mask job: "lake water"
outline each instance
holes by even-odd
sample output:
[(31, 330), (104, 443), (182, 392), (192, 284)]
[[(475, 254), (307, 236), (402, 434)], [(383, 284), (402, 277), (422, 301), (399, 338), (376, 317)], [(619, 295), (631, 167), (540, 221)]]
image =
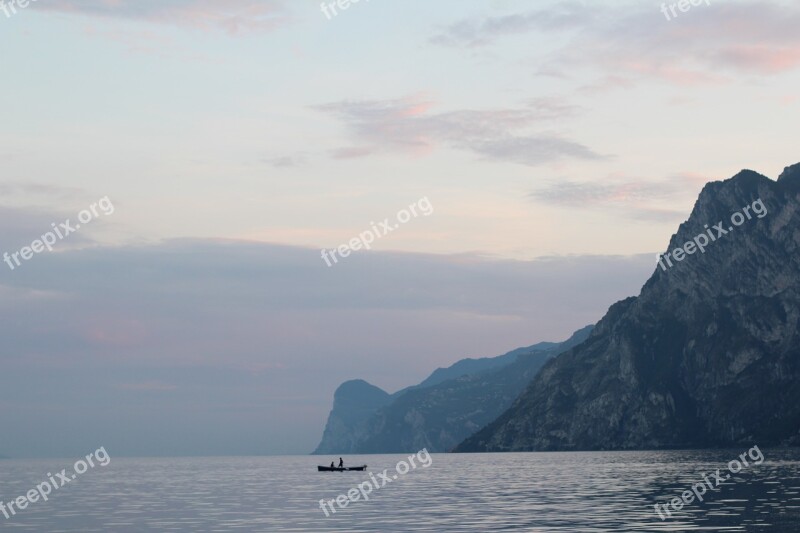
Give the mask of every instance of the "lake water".
[[(319, 499), (330, 500), (356, 486), (387, 468), (391, 477), (399, 460), (408, 456), (380, 455), (344, 458), (347, 464), (369, 464), (368, 472), (316, 473), (316, 464), (329, 464), (333, 457), (285, 457), (152, 459), (114, 459), (106, 468), (95, 467), (50, 495), (49, 501), (38, 501), (8, 520), (0, 514), (0, 530), (15, 532), (141, 532), (146, 531), (229, 532), (357, 532), (566, 531), (570, 532), (633, 531), (731, 531), (800, 532), (800, 451), (763, 449), (764, 462), (743, 469), (712, 491), (662, 522), (653, 510), (654, 502), (672, 499), (720, 467), (727, 473), (727, 463), (746, 450), (711, 451), (551, 453), (432, 455), (429, 468), (419, 466), (371, 493), (369, 501), (359, 500), (327, 517), (320, 508)], [(72, 467), (72, 460), (24, 461), (0, 461), (0, 500), (8, 502), (44, 481), (46, 473)]]

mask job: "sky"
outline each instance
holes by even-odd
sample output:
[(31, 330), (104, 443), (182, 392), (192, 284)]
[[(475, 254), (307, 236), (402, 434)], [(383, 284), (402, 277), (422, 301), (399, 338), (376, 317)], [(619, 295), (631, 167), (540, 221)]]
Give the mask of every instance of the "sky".
[[(796, 162), (796, 118), (800, 105), (800, 7), (796, 2), (712, 0), (673, 14), (661, 2), (474, 0), (362, 0), (344, 9), (304, 0), (36, 0), (24, 8), (5, 0), (0, 13), (0, 208), (0, 310), (0, 456), (72, 458), (104, 445), (115, 456), (304, 454), (317, 445), (338, 384), (359, 377), (393, 393), (464, 357), (492, 356), (541, 341), (558, 341), (601, 318), (611, 303), (638, 293), (705, 183), (728, 178), (745, 167), (776, 178), (784, 167)], [(49, 249), (23, 250), (59, 230)]]

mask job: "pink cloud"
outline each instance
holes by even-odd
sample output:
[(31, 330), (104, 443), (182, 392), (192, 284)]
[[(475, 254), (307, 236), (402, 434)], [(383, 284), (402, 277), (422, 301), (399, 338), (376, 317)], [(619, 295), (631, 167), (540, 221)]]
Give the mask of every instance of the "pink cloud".
[(577, 69), (600, 70), (603, 88), (612, 88), (611, 78), (625, 81), (621, 88), (631, 82), (655, 79), (678, 85), (718, 84), (731, 82), (740, 74), (775, 75), (794, 70), (800, 66), (800, 6), (772, 1), (732, 0), (697, 6), (668, 22), (659, 11), (658, 5), (628, 3), (611, 7), (588, 2), (566, 2), (514, 15), (457, 22), (432, 39), (434, 43), (466, 47), (488, 46), (505, 37), (526, 33), (557, 34), (562, 45), (536, 60), (540, 76), (572, 77)]
[(744, 45), (742, 46), (735, 46), (719, 52), (718, 59), (721, 63), (729, 65), (736, 65), (740, 68), (746, 70), (759, 71), (765, 74), (776, 74), (784, 71), (793, 70), (800, 62), (800, 46), (793, 48), (780, 48), (763, 45)]
[(430, 101), (415, 96), (392, 100), (346, 101), (316, 106), (315, 109), (328, 113), (343, 121), (354, 136), (353, 146), (339, 149), (333, 155), (337, 158), (362, 157), (373, 153), (393, 151), (423, 155), (441, 147), (470, 151), (487, 159), (502, 160), (527, 165), (537, 165), (565, 159), (601, 159), (602, 157), (587, 147), (558, 134), (530, 132), (531, 128), (573, 115), (577, 108), (552, 98), (537, 99), (517, 108), (479, 110), (467, 109), (435, 112)]
[(90, 16), (121, 18), (140, 20), (208, 30), (213, 29), (222, 30), (232, 34), (237, 34), (256, 31), (270, 31), (286, 25), (290, 21), (283, 0), (199, 0), (50, 0), (36, 4), (38, 9)]
[(95, 345), (120, 348), (137, 346), (143, 343), (148, 336), (148, 332), (147, 328), (142, 321), (135, 319), (114, 318), (106, 317), (91, 317), (86, 319), (86, 323), (83, 336), (88, 341)]

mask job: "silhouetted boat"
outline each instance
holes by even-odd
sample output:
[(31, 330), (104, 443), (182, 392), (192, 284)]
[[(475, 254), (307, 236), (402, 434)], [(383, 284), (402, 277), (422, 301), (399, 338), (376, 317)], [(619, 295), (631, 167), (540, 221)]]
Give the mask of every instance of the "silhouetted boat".
[(366, 471), (367, 465), (351, 467), (342, 467), (344, 468), (325, 466), (318, 466), (318, 471), (320, 472), (337, 471), (341, 472), (346, 471)]

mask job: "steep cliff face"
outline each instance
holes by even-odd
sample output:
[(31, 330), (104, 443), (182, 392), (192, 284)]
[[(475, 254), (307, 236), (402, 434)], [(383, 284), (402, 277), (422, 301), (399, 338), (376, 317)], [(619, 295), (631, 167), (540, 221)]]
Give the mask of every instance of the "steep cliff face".
[(455, 451), (585, 450), (800, 443), (800, 339), (798, 335), (800, 270), (800, 164), (786, 169), (777, 182), (747, 170), (726, 181), (710, 183), (703, 189), (690, 217), (672, 238), (668, 251), (673, 251), (702, 234), (713, 235), (703, 254), (697, 249), (665, 269), (658, 267), (639, 295), (613, 305), (586, 342), (548, 363), (514, 404), (499, 418), (458, 446)]
[[(431, 452), (447, 451), (473, 432), (492, 420), (505, 410), (546, 362), (557, 354), (586, 339), (592, 328), (588, 325), (563, 343), (542, 343), (513, 351), (498, 357), (462, 360), (445, 369), (439, 369), (419, 385), (407, 388), (391, 395), (363, 381), (347, 382), (337, 390), (332, 410), (321, 443), (314, 454), (367, 453), (390, 453), (413, 452), (426, 447)], [(364, 394), (367, 386), (372, 394)]]
[(333, 408), (329, 416), (323, 435), (322, 441), (314, 453), (319, 454), (351, 453), (360, 441), (368, 437), (364, 433), (364, 422), (379, 409), (391, 401), (392, 396), (381, 389), (361, 380), (352, 380), (344, 383), (335, 391)]

